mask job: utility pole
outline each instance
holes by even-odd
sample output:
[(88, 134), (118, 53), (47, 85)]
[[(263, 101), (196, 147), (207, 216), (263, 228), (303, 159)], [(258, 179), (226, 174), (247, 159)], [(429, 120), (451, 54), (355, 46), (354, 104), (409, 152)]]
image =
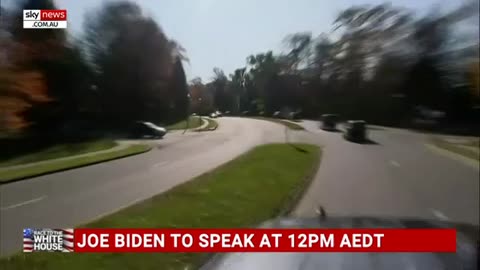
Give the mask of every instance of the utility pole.
[(185, 134), (189, 127), (189, 122), (191, 107), (191, 96), (188, 92), (187, 96), (188, 100), (187, 112), (186, 117), (186, 127), (182, 134)]

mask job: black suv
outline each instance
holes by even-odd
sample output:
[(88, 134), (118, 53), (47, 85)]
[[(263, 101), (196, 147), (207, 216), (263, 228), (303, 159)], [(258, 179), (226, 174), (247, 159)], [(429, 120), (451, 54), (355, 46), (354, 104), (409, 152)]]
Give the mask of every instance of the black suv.
[(336, 127), (338, 120), (339, 116), (336, 114), (325, 114), (321, 116), (322, 123), (321, 128), (328, 131), (333, 131), (337, 130)]
[(366, 127), (366, 122), (362, 120), (352, 120), (347, 122), (347, 126), (344, 134), (344, 138), (351, 141), (358, 142), (363, 142), (367, 140)]

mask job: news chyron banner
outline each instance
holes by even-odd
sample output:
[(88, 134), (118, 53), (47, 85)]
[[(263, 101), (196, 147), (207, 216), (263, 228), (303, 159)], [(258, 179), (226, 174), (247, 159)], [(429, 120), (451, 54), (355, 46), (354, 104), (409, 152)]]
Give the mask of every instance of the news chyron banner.
[(63, 29), (67, 28), (67, 10), (23, 10), (23, 29)]
[(456, 252), (456, 229), (450, 229), (117, 229), (103, 229), (79, 228), (75, 229), (24, 229), (24, 252), (74, 252), (93, 253), (112, 252), (129, 253), (154, 252), (307, 252), (452, 252)]

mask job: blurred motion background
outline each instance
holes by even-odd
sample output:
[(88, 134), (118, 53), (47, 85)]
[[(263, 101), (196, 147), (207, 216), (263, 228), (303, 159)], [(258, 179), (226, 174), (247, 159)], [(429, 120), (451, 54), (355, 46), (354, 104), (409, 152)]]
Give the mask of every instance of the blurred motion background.
[(479, 2), (475, 0), (462, 1), (446, 11), (432, 7), (428, 13), (419, 15), (414, 10), (388, 3), (376, 5), (355, 5), (340, 12), (331, 23), (331, 31), (316, 36), (309, 32), (292, 33), (281, 40), (283, 52), (269, 50), (248, 56), (245, 63), (228, 75), (220, 68), (214, 68), (210, 81), (197, 77), (188, 81), (183, 66), (189, 62), (186, 50), (178, 42), (168, 37), (154, 19), (146, 14), (137, 3), (123, 1), (105, 2), (86, 16), (82, 34), (73, 36), (63, 29), (33, 30), (22, 28), (22, 9), (58, 9), (53, 0), (23, 0), (1, 7), (0, 24), (0, 144), (3, 154), (16, 153), (62, 141), (77, 141), (106, 136), (120, 132), (131, 122), (139, 120), (165, 125), (177, 122), (192, 113), (207, 114), (215, 110), (228, 111), (235, 115), (271, 115), (286, 108), (299, 112), (298, 117), (316, 119), (323, 113), (338, 113), (345, 119), (362, 119), (375, 124), (477, 135), (479, 131), (475, 122), (480, 116), (479, 60)]

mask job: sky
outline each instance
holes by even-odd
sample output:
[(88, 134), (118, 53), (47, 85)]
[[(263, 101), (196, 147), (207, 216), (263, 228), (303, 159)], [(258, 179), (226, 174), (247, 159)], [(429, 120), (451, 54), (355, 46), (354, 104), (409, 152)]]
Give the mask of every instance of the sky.
[[(384, 0), (245, 0), (238, 1), (230, 0), (135, 0), (137, 4), (142, 7), (145, 14), (154, 18), (169, 38), (177, 41), (186, 48), (190, 63), (185, 65), (186, 74), (189, 79), (199, 76), (205, 81), (210, 80), (213, 74), (213, 67), (219, 67), (228, 74), (241, 67), (245, 66), (245, 59), (249, 55), (270, 50), (280, 52), (284, 47), (282, 41), (286, 35), (298, 32), (312, 32), (314, 36), (324, 32), (331, 32), (331, 25), (335, 17), (340, 11), (353, 5), (385, 3)], [(94, 0), (54, 0), (59, 8), (68, 10), (68, 30), (74, 35), (78, 36), (82, 30), (84, 15), (99, 7), (106, 1)], [(429, 0), (396, 0), (391, 5), (410, 8), (421, 14), (429, 11), (434, 5), (439, 6), (443, 9), (451, 7), (455, 1)]]

